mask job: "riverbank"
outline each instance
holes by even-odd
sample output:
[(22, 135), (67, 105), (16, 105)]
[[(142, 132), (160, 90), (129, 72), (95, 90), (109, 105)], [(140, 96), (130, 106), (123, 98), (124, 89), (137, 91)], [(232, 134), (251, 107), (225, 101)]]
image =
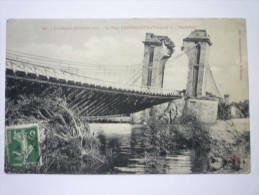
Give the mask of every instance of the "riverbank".
[(241, 119), (219, 120), (214, 124), (207, 125), (207, 127), (210, 131), (211, 136), (212, 140), (213, 138), (212, 149), (209, 154), (210, 160), (210, 168), (212, 173), (250, 173), (250, 127), (249, 118), (239, 118)]
[[(194, 118), (182, 124), (174, 124), (170, 125), (164, 124), (159, 124), (159, 121), (150, 120), (148, 124), (144, 125), (120, 124), (106, 124), (100, 123), (90, 124), (91, 131), (97, 138), (100, 134), (108, 140), (116, 141), (116, 152), (112, 155), (116, 157), (113, 166), (114, 173), (126, 174), (131, 173), (143, 174), (144, 173), (170, 173), (174, 174), (199, 173), (246, 173), (250, 172), (250, 153), (249, 118), (226, 120), (228, 121), (220, 120), (213, 124), (203, 124)], [(182, 157), (188, 157), (189, 160), (183, 162)], [(110, 144), (105, 144), (104, 148)]]
[[(178, 130), (183, 136), (187, 141), (194, 142), (198, 140), (197, 144), (196, 149), (192, 146), (190, 148), (195, 150), (196, 157), (192, 158), (196, 161), (192, 163), (198, 163), (202, 161), (206, 161), (207, 165), (207, 173), (250, 173), (250, 137), (249, 118), (241, 118), (239, 119), (222, 120), (218, 120), (213, 124), (202, 124), (201, 129), (203, 129), (200, 133), (196, 132), (198, 128), (194, 128), (195, 133), (190, 134), (190, 130), (184, 125), (178, 125)], [(205, 132), (206, 136), (202, 133)], [(205, 141), (205, 144), (201, 144)]]
[(152, 133), (158, 142), (153, 145), (161, 152), (169, 153), (170, 151), (181, 151), (182, 149), (186, 149), (192, 151), (192, 173), (250, 173), (250, 141), (249, 118), (234, 119), (228, 120), (218, 120), (213, 124), (203, 124), (193, 115), (187, 115), (181, 124), (172, 124), (169, 128), (169, 134), (166, 130), (168, 127), (160, 125), (155, 122), (150, 126), (151, 130), (151, 135)]

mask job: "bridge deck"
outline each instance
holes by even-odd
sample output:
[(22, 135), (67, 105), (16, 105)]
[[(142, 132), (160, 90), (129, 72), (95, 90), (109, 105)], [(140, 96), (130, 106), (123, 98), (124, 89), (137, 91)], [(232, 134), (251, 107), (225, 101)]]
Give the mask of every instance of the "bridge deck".
[(131, 87), (127, 87), (118, 84), (114, 86), (108, 83), (99, 83), (83, 76), (59, 70), (55, 70), (47, 67), (43, 67), (14, 59), (10, 59), (6, 58), (6, 97), (16, 99), (20, 94), (27, 95), (46, 96), (49, 94), (58, 94), (62, 97), (66, 97), (68, 103), (70, 108), (78, 110), (82, 115), (89, 116), (101, 116), (125, 114), (132, 113), (151, 107), (151, 106), (167, 102), (182, 97), (175, 91), (166, 91), (159, 89), (151, 89)]

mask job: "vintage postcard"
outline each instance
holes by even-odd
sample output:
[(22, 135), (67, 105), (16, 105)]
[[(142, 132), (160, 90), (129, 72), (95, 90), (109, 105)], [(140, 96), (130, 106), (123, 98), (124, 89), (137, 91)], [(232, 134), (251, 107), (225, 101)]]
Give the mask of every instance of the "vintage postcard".
[(7, 23), (6, 57), (5, 144), (5, 173), (70, 174), (181, 174), (250, 173), (250, 146), (248, 68), (246, 29), (246, 21), (242, 19), (9, 19)]

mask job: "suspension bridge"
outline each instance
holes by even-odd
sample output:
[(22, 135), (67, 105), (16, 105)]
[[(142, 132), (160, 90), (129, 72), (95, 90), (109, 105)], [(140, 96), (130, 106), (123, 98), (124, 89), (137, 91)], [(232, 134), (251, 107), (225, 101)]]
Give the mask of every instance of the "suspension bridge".
[[(77, 109), (80, 114), (84, 116), (101, 116), (126, 115), (143, 110), (150, 107), (177, 99), (181, 98), (180, 92), (176, 90), (163, 88), (164, 66), (167, 58), (171, 57), (174, 45), (167, 37), (159, 36), (151, 40), (147, 37), (145, 43), (144, 59), (140, 64), (118, 65), (105, 65), (59, 60), (17, 51), (9, 50), (6, 51), (6, 98), (10, 98), (15, 100), (21, 95), (26, 95), (47, 96), (50, 94), (65, 98), (70, 108)], [(162, 54), (162, 57), (157, 55), (152, 44), (157, 47), (169, 49), (169, 54)], [(220, 95), (210, 69), (207, 69), (209, 79), (216, 90), (215, 97)], [(197, 44), (173, 58), (176, 59), (197, 49)], [(142, 85), (136, 84), (142, 77)], [(156, 64), (157, 60), (160, 64)]]
[[(34, 55), (11, 51), (7, 51), (6, 60), (6, 72), (7, 92), (6, 97), (15, 99), (22, 94), (44, 96), (51, 94), (56, 94), (57, 96), (66, 97), (66, 100), (70, 108), (77, 109), (79, 110), (80, 114), (87, 116), (101, 116), (127, 114), (139, 111), (155, 105), (170, 101), (181, 97), (177, 91), (167, 89), (155, 88), (148, 88), (130, 83), (129, 84), (107, 81), (91, 77), (85, 75), (89, 75), (102, 72), (107, 75), (108, 73), (104, 71), (104, 67), (100, 66), (95, 69), (91, 67), (92, 72), (87, 68), (88, 73), (82, 69), (75, 67), (72, 69), (66, 66), (68, 62), (55, 60)], [(112, 70), (105, 70), (109, 72), (112, 72)], [(72, 67), (71, 62), (68, 66)], [(121, 73), (117, 70), (113, 70), (119, 72), (119, 76)]]

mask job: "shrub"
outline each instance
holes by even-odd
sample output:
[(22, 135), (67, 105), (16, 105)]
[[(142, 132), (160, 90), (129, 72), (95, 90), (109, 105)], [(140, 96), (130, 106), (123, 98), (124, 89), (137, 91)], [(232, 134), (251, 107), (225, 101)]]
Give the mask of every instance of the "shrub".
[(37, 97), (33, 96), (29, 98), (20, 96), (16, 102), (12, 101), (9, 99), (6, 100), (6, 125), (17, 125), (22, 124), (39, 123), (41, 142), (40, 140), (42, 166), (37, 168), (33, 167), (21, 168), (23, 167), (10, 167), (7, 160), (5, 168), (7, 172), (19, 172), (24, 173), (24, 172), (57, 173), (95, 173), (99, 167), (105, 165), (105, 160), (99, 151), (99, 142), (91, 134), (88, 124), (74, 111), (70, 109), (68, 105), (64, 99), (53, 96), (44, 97)]
[(212, 141), (209, 129), (203, 124), (202, 123), (195, 114), (190, 114), (190, 113), (184, 115), (181, 124), (185, 127), (184, 129), (187, 136), (186, 137), (188, 141), (189, 148), (195, 150), (195, 152), (199, 154), (200, 155), (206, 155), (209, 151), (210, 153), (211, 145), (211, 141)]
[(223, 103), (219, 103), (218, 106), (218, 118), (220, 119), (227, 120), (231, 118), (230, 105)]

